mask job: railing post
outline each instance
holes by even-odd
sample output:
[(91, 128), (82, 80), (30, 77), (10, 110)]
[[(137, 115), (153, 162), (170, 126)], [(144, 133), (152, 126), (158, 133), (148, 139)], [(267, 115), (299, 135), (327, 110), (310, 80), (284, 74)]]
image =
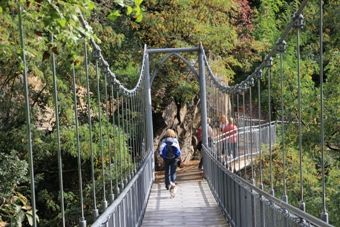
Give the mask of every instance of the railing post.
[(323, 206), (321, 215), (321, 219), (327, 223), (329, 222), (328, 217), (328, 215), (326, 207), (326, 195), (325, 190), (326, 192), (325, 177), (325, 172), (324, 151), (325, 147), (324, 128), (324, 103), (323, 86), (324, 76), (323, 71), (324, 73), (323, 56), (323, 47), (324, 49), (323, 40), (323, 0), (320, 0), (320, 32), (319, 30), (320, 36), (320, 63), (319, 61), (320, 67), (320, 106), (321, 134), (321, 152), (322, 174), (322, 202)]
[[(62, 226), (65, 227), (65, 212), (64, 199), (63, 178), (63, 171), (62, 154), (61, 149), (60, 128), (59, 118), (58, 97), (57, 81), (56, 62), (55, 55), (56, 54), (52, 53), (52, 61), (53, 83), (53, 87), (54, 93), (53, 93), (55, 109), (55, 118), (57, 133), (58, 153), (58, 176), (59, 180), (60, 196), (60, 205), (62, 222)], [(50, 41), (52, 42), (54, 41), (53, 36), (54, 35), (50, 34)]]
[[(91, 173), (93, 192), (93, 206), (92, 213), (93, 221), (95, 221), (99, 215), (99, 211), (97, 207), (96, 190), (95, 178), (94, 171), (94, 160), (93, 143), (92, 126), (91, 109), (90, 94), (89, 77), (88, 64), (88, 60), (86, 42), (84, 43), (85, 61), (85, 67), (86, 83), (87, 95), (88, 115), (89, 133), (90, 137), (89, 144), (90, 142), (91, 162)], [(92, 54), (92, 58), (97, 59), (99, 58), (100, 54), (98, 50), (94, 50)]]
[[(147, 132), (146, 139), (146, 151), (153, 150), (154, 150), (153, 137), (153, 124), (152, 120), (151, 99), (151, 88), (150, 75), (149, 58), (149, 54), (145, 53), (147, 56), (144, 58), (146, 59), (145, 66), (145, 89), (146, 117), (146, 128)], [(154, 155), (152, 155), (152, 159), (153, 159), (152, 164), (152, 168), (153, 174), (152, 179), (154, 182), (155, 176), (155, 171)], [(145, 48), (146, 50), (146, 46), (145, 44)]]
[(198, 55), (199, 69), (199, 77), (200, 89), (201, 109), (201, 115), (202, 135), (202, 141), (205, 146), (209, 145), (208, 144), (207, 129), (207, 123), (206, 125), (207, 120), (207, 116), (206, 99), (206, 85), (205, 74), (203, 56), (203, 50), (202, 43), (200, 43)]
[(36, 210), (35, 188), (34, 168), (33, 161), (33, 150), (31, 130), (30, 113), (30, 108), (28, 82), (27, 70), (26, 61), (25, 49), (24, 34), (22, 22), (22, 15), (21, 13), (22, 7), (20, 2), (18, 3), (19, 19), (20, 39), (22, 56), (23, 66), (24, 81), (25, 95), (26, 117), (27, 125), (27, 141), (28, 145), (29, 161), (30, 180), (31, 198), (32, 211), (33, 221), (32, 225), (35, 227), (37, 226), (37, 219), (36, 215), (37, 209)]

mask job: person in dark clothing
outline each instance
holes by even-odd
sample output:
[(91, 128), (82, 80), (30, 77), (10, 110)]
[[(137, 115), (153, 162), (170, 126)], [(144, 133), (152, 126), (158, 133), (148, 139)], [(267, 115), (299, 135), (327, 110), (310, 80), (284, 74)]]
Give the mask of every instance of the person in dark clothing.
[[(199, 169), (203, 169), (203, 156), (201, 151), (202, 149), (202, 126), (200, 126), (198, 130), (198, 136), (197, 134), (199, 142), (198, 147), (201, 149), (199, 149), (201, 153), (201, 157), (200, 162), (198, 168)], [(213, 131), (210, 125), (210, 118), (207, 118), (207, 123), (208, 129), (207, 127), (208, 135), (208, 142), (211, 141), (212, 141), (213, 133)]]

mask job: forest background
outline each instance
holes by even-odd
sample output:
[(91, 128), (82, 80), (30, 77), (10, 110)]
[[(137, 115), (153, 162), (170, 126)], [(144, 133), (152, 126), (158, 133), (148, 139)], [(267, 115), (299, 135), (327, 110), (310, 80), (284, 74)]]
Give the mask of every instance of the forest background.
[[(49, 58), (53, 53), (66, 62), (72, 62), (78, 65), (83, 61), (83, 56), (78, 55), (79, 42), (83, 37), (95, 39), (99, 44), (106, 59), (119, 80), (126, 86), (133, 86), (138, 78), (144, 45), (153, 48), (196, 47), (202, 42), (207, 53), (213, 71), (223, 76), (227, 84), (232, 85), (244, 80), (253, 71), (275, 44), (277, 39), (288, 24), (300, 1), (261, 0), (184, 0), (164, 1), (160, 0), (140, 1), (123, 0), (73, 1), (22, 0), (26, 48), (30, 78), (36, 78), (40, 86), (30, 86), (30, 103), (32, 110), (32, 123), (33, 141), (38, 198), (39, 226), (59, 226), (60, 222), (58, 197), (57, 164), (54, 160), (57, 152), (53, 119), (51, 123), (51, 134), (46, 136), (45, 129), (41, 127), (41, 114), (48, 111), (53, 102), (53, 90)], [(29, 226), (32, 222), (31, 218), (25, 112), (25, 100), (22, 79), (23, 63), (21, 58), (20, 35), (18, 24), (18, 5), (16, 0), (0, 1), (0, 120), (1, 124), (0, 141), (0, 227), (9, 223), (20, 226)], [(320, 134), (319, 107), (316, 98), (320, 89), (319, 46), (319, 1), (311, 0), (303, 13), (306, 23), (301, 33), (302, 110), (304, 150), (303, 161), (305, 165), (304, 184), (307, 212), (319, 217), (321, 212), (319, 206), (322, 196), (320, 146)], [(334, 0), (324, 1), (324, 90), (326, 99), (324, 105), (326, 154), (325, 159), (327, 194), (326, 200), (330, 223), (336, 226), (340, 221), (338, 210), (340, 206), (339, 148), (340, 90), (339, 86), (340, 58), (339, 47), (340, 15), (340, 3)], [(74, 167), (77, 163), (74, 130), (67, 125), (73, 124), (72, 111), (72, 98), (69, 94), (72, 89), (68, 72), (70, 67), (61, 65), (58, 71), (58, 82), (61, 130), (65, 171), (70, 174), (65, 183), (65, 199), (69, 225), (78, 223), (78, 210), (71, 206), (79, 202), (76, 196), (78, 190), (72, 183), (77, 177)], [(161, 113), (168, 102), (174, 101), (180, 105), (191, 105), (197, 96), (199, 87), (196, 80), (188, 80), (184, 64), (177, 59), (173, 59), (159, 70), (159, 75), (153, 84), (152, 102), (154, 114)], [(289, 46), (283, 58), (285, 62), (284, 71), (289, 83), (283, 94), (291, 98), (284, 111), (293, 117), (290, 122), (298, 115), (297, 104), (296, 75), (289, 69), (296, 62), (294, 45)], [(296, 173), (291, 182), (299, 182), (299, 155), (296, 125), (292, 123), (286, 129), (285, 145), (287, 152), (287, 161), (291, 171)], [(288, 195), (290, 203), (298, 206), (300, 199), (298, 184), (288, 184), (294, 191)], [(273, 92), (272, 120), (280, 119), (280, 103), (276, 103), (278, 93)], [(88, 27), (84, 29), (78, 18), (77, 9), (80, 9), (89, 23)], [(274, 184), (276, 195), (282, 194), (282, 181), (278, 180)], [(99, 134), (98, 121), (94, 120), (94, 138)], [(279, 89), (278, 81), (273, 78), (272, 90)], [(260, 96), (266, 97), (267, 93), (265, 83)], [(279, 75), (279, 67), (273, 67), (273, 75)], [(91, 191), (91, 182), (85, 182), (87, 192)], [(281, 161), (278, 154), (273, 162), (279, 165)], [(268, 112), (268, 104), (262, 103), (263, 110)], [(84, 154), (85, 164), (90, 158), (89, 154)], [(188, 59), (195, 58), (188, 53), (183, 55)], [(85, 126), (86, 110), (81, 121)], [(54, 43), (49, 39), (52, 33), (54, 37)], [(287, 41), (296, 39), (293, 34)], [(93, 104), (98, 101), (93, 97)], [(156, 60), (150, 64), (157, 65)]]

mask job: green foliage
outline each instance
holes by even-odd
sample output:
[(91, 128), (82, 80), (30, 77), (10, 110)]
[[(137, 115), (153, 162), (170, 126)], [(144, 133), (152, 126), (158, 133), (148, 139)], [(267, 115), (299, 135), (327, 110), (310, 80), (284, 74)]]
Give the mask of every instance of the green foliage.
[(138, 80), (140, 75), (140, 73), (137, 67), (139, 66), (135, 65), (134, 66), (133, 60), (130, 58), (132, 57), (126, 56), (129, 58), (127, 62), (128, 63), (122, 63), (124, 64), (121, 68), (118, 64), (118, 62), (116, 65), (118, 69), (115, 72), (115, 73), (117, 77), (122, 83), (127, 85), (126, 87), (130, 88), (131, 89), (134, 87)]
[[(143, 1), (144, 0), (135, 0), (133, 6), (130, 2), (122, 0), (115, 0), (114, 2), (120, 6), (122, 7), (126, 7), (126, 14), (127, 16), (131, 16), (132, 15), (136, 22), (141, 22), (142, 20), (142, 15), (143, 11), (141, 7), (140, 6)], [(120, 10), (118, 9), (111, 11), (108, 17), (108, 19), (113, 21), (117, 19), (117, 17), (118, 17), (122, 16)]]
[(0, 158), (0, 181), (2, 182), (0, 186), (0, 198), (8, 197), (12, 194), (13, 186), (15, 185), (19, 185), (23, 183), (27, 182), (27, 171), (28, 165), (26, 161), (24, 160), (20, 160), (16, 151), (13, 150), (7, 153), (8, 152), (1, 152), (2, 154)]
[[(50, 115), (54, 108), (53, 91), (53, 80), (51, 66), (51, 56), (56, 57), (58, 97), (63, 173), (68, 176), (64, 182), (65, 210), (69, 225), (77, 225), (79, 221), (79, 199), (78, 195), (79, 189), (74, 183), (74, 179), (78, 179), (77, 172), (77, 161), (78, 155), (73, 104), (73, 95), (72, 62), (76, 67), (77, 100), (81, 108), (79, 115), (80, 149), (84, 172), (84, 187), (91, 193), (91, 151), (89, 145), (90, 140), (88, 123), (87, 110), (84, 104), (87, 100), (83, 96), (82, 90), (86, 87), (85, 78), (83, 50), (84, 36), (99, 41), (93, 33), (91, 27), (84, 28), (79, 19), (78, 9), (82, 10), (86, 18), (89, 18), (91, 10), (95, 10), (93, 2), (87, 1), (70, 2), (32, 1), (23, 5), (23, 21), (26, 61), (28, 77), (31, 114), (31, 126), (34, 158), (35, 182), (37, 201), (37, 207), (41, 226), (57, 226), (61, 224), (60, 209), (60, 202), (58, 170), (58, 150), (56, 126), (54, 115)], [(20, 38), (18, 23), (18, 6), (16, 1), (0, 2), (3, 11), (0, 15), (0, 47), (0, 88), (2, 96), (0, 96), (1, 119), (0, 148), (2, 152), (1, 161), (0, 185), (1, 199), (5, 201), (0, 204), (0, 225), (7, 223), (18, 226), (32, 224), (32, 209), (27, 207), (31, 198), (27, 178), (29, 169), (26, 160), (28, 160), (27, 129), (25, 118), (25, 102), (23, 82), (23, 64), (21, 55)], [(105, 175), (109, 175), (109, 168), (105, 165), (109, 161), (107, 140), (110, 139), (112, 153), (116, 158), (111, 161), (118, 163), (110, 174), (117, 174), (120, 181), (125, 178), (127, 173), (133, 168), (131, 153), (127, 145), (127, 136), (122, 129), (116, 128), (114, 136), (108, 137), (107, 133), (103, 133), (103, 152)], [(93, 140), (96, 181), (97, 188), (103, 188), (101, 173), (102, 162), (98, 120), (95, 115), (93, 119)], [(97, 85), (95, 67), (90, 65), (89, 70), (91, 97), (90, 102), (94, 112), (98, 112)], [(106, 26), (103, 33), (98, 33), (105, 42), (114, 45), (121, 46), (124, 36), (120, 33), (115, 34)], [(51, 123), (51, 134), (46, 135), (41, 124)], [(128, 65), (127, 69), (121, 71), (130, 74), (133, 80), (135, 71), (132, 65)], [(91, 206), (92, 196), (87, 195), (84, 206)], [(104, 78), (100, 75), (99, 85), (103, 91)], [(50, 42), (50, 34), (54, 34), (54, 41)], [(103, 119), (103, 125), (112, 124)], [(105, 101), (103, 93), (100, 101)], [(140, 0), (135, 3), (140, 5)]]
[[(28, 200), (24, 195), (19, 192), (15, 190), (13, 190), (11, 194), (6, 198), (2, 198), (2, 203), (0, 206), (0, 225), (3, 226), (7, 226), (7, 224), (9, 224), (20, 227), (27, 223), (31, 226), (33, 226), (33, 212), (32, 208), (29, 204)], [(38, 220), (39, 222), (39, 218), (37, 216)]]
[[(262, 162), (262, 183), (268, 186), (265, 190), (269, 192), (271, 185), (277, 198), (281, 198), (285, 193), (289, 199), (289, 204), (291, 204), (298, 207), (302, 199), (301, 194), (300, 163), (299, 150), (290, 146), (285, 146), (284, 154), (285, 156), (285, 162), (284, 164), (282, 151), (280, 147), (276, 145), (272, 150), (271, 156), (266, 147), (264, 150)], [(318, 173), (312, 160), (308, 154), (304, 154), (302, 162), (303, 164), (303, 171), (302, 169), (303, 180), (302, 185), (304, 189), (303, 194), (305, 198), (309, 198), (307, 204), (308, 207), (316, 202), (309, 199), (321, 196), (321, 187), (319, 179), (320, 177), (320, 173)], [(260, 163), (256, 162), (254, 169), (256, 172), (256, 181), (260, 183)], [(317, 216), (318, 214), (313, 211), (309, 210), (309, 213), (312, 213)], [(286, 177), (284, 182), (283, 174), (284, 169)], [(272, 159), (272, 166), (270, 166), (270, 156)], [(284, 190), (284, 183), (286, 187), (286, 193)], [(283, 168), (285, 164), (285, 169)]]
[(195, 93), (196, 95), (199, 91), (199, 84), (195, 82), (190, 82), (186, 81), (183, 77), (183, 79), (178, 79), (177, 82), (174, 82), (177, 84), (176, 89), (171, 91), (171, 96), (176, 98), (174, 99), (176, 100), (180, 100), (180, 105), (188, 104), (192, 104), (193, 103), (189, 103), (194, 99)]
[[(262, 174), (262, 183), (269, 186), (264, 190), (269, 191), (272, 184), (276, 198), (281, 198), (285, 194), (287, 195), (289, 204), (299, 207), (300, 201), (305, 202), (308, 209), (308, 212), (316, 217), (320, 217), (323, 194), (322, 187), (322, 172), (320, 155), (316, 158), (314, 157), (314, 153), (320, 154), (319, 148), (315, 148), (313, 153), (307, 151), (309, 150), (302, 149), (302, 181), (300, 177), (300, 152), (298, 147), (288, 138), (285, 144), (284, 155), (281, 146), (282, 141), (272, 148), (272, 154), (269, 153), (268, 147), (263, 146), (262, 163), (260, 167), (260, 161), (255, 161), (254, 169), (257, 183), (259, 183), (261, 174)], [(338, 223), (337, 209), (336, 208), (339, 203), (339, 162), (334, 160), (332, 153), (326, 151), (324, 158), (326, 192), (325, 197), (328, 208), (328, 212), (330, 219), (330, 223)], [(278, 138), (281, 138), (280, 131), (279, 127), (278, 134)], [(272, 159), (272, 166), (270, 166), (270, 159)], [(284, 176), (283, 170), (285, 170), (285, 174), (286, 178), (282, 177)], [(284, 190), (284, 183), (286, 187), (286, 193)], [(301, 190), (303, 193), (303, 198), (301, 195)], [(293, 135), (292, 137), (297, 137), (297, 135)]]
[[(183, 1), (168, 2), (160, 1), (150, 1), (143, 4), (145, 11), (142, 23), (129, 23), (136, 32), (138, 36), (135, 42), (142, 40), (142, 44), (147, 44), (148, 48), (165, 48), (198, 46), (201, 41), (204, 47), (213, 71), (230, 83), (231, 83), (235, 74), (247, 74), (256, 58), (249, 56), (253, 52), (264, 50), (261, 43), (256, 41), (250, 33), (255, 29), (252, 22), (254, 14), (248, 3), (237, 1)], [(157, 78), (152, 85), (155, 92), (153, 96), (153, 103), (158, 107), (164, 106), (172, 99), (164, 94), (174, 94), (177, 101), (183, 102), (182, 105), (191, 100), (197, 94), (197, 90), (194, 79), (192, 74), (186, 72), (186, 66), (182, 61), (172, 56), (161, 68), (157, 74)], [(151, 60), (151, 69), (157, 69), (162, 58), (167, 55), (159, 55), (155, 58)], [(178, 86), (177, 82), (178, 78), (186, 80), (185, 85), (180, 85), (181, 91), (175, 92)], [(189, 53), (183, 53), (183, 57), (190, 61), (198, 57)], [(184, 88), (189, 88), (183, 93)], [(247, 72), (241, 72), (241, 69)]]
[[(274, 56), (274, 65), (271, 70), (271, 102), (272, 119), (279, 120), (284, 119), (287, 123), (285, 127), (285, 152), (287, 159), (286, 163), (289, 179), (287, 179), (287, 191), (293, 190), (288, 196), (290, 204), (298, 205), (301, 199), (299, 176), (298, 158), (300, 138), (302, 142), (303, 164), (303, 184), (306, 207), (314, 216), (319, 217), (321, 212), (322, 196), (321, 153), (322, 149), (320, 141), (322, 126), (325, 135), (324, 160), (326, 184), (325, 198), (330, 219), (330, 223), (335, 224), (339, 222), (335, 209), (339, 203), (339, 188), (335, 182), (339, 182), (339, 125), (339, 93), (337, 88), (339, 67), (339, 45), (331, 32), (337, 29), (335, 21), (339, 18), (335, 11), (339, 10), (339, 5), (335, 0), (324, 5), (325, 14), (324, 25), (324, 47), (323, 96), (323, 105), (324, 125), (321, 124), (320, 86), (321, 82), (319, 62), (320, 58), (319, 41), (319, 2), (311, 1), (302, 13), (305, 19), (306, 25), (299, 31), (300, 37), (300, 60), (298, 66), (297, 57), (297, 30), (293, 29), (286, 38), (287, 50), (283, 55), (283, 76), (281, 72), (279, 53)], [(298, 5), (297, 1), (290, 2), (280, 1), (262, 1), (258, 9), (263, 16), (259, 21), (258, 26), (254, 34), (269, 44), (268, 48), (275, 44), (283, 29), (289, 23)], [(274, 182), (279, 184), (274, 190), (279, 198), (282, 194), (282, 173), (278, 170), (283, 161), (279, 146), (274, 151), (275, 158), (273, 162), (275, 171), (274, 178), (280, 177)], [(268, 110), (268, 91), (262, 87), (261, 95), (263, 99), (261, 104), (263, 108)], [(269, 72), (265, 69), (263, 81), (267, 81)], [(301, 119), (301, 134), (299, 127), (299, 119)], [(278, 129), (278, 139), (282, 136)], [(264, 163), (268, 169), (268, 159)], [(280, 109), (283, 103), (284, 112)], [(299, 106), (299, 97), (300, 96), (301, 106)], [(283, 81), (281, 89), (281, 76)], [(262, 20), (264, 16), (267, 20)]]
[[(53, 110), (53, 81), (50, 56), (56, 56), (59, 112), (63, 174), (70, 178), (63, 183), (68, 225), (77, 225), (79, 205), (78, 187), (74, 182), (77, 177), (78, 146), (76, 138), (73, 97), (72, 63), (76, 69), (77, 97), (79, 112), (80, 149), (84, 178), (85, 204), (86, 208), (92, 207), (91, 154), (87, 102), (83, 92), (86, 86), (83, 51), (85, 40), (90, 53), (89, 37), (100, 43), (100, 47), (117, 78), (129, 87), (133, 86), (139, 75), (144, 43), (150, 48), (187, 47), (197, 46), (202, 42), (212, 69), (215, 74), (224, 78), (229, 84), (242, 80), (274, 45), (299, 5), (299, 1), (284, 1), (264, 0), (250, 8), (248, 1), (235, 0), (221, 1), (190, 1), (186, 0), (166, 1), (116, 1), (94, 2), (86, 0), (76, 1), (27, 1), (22, 5), (26, 61), (28, 72), (36, 187), (38, 196), (38, 207), (41, 226), (60, 226), (60, 220), (60, 197), (58, 177), (58, 149), (55, 116), (41, 118)], [(0, 147), (2, 154), (0, 158), (0, 196), (6, 200), (1, 206), (0, 222), (27, 223), (31, 220), (29, 211), (30, 192), (28, 188), (27, 141), (27, 128), (25, 122), (25, 102), (23, 82), (23, 63), (18, 22), (18, 9), (17, 0), (0, 1), (0, 92), (5, 95), (0, 97), (1, 120)], [(301, 31), (301, 53), (300, 72), (302, 97), (304, 185), (307, 207), (317, 217), (320, 213), (320, 207), (313, 205), (321, 202), (320, 118), (319, 92), (320, 84), (318, 35), (319, 29), (318, 2), (309, 0), (308, 8), (303, 13), (307, 23)], [(325, 54), (324, 59), (324, 103), (325, 119), (324, 125), (326, 144), (330, 152), (326, 151), (326, 197), (331, 223), (339, 223), (337, 214), (340, 201), (339, 186), (339, 95), (339, 41), (339, 2), (330, 0), (325, 4), (324, 25)], [(283, 57), (284, 84), (283, 95), (285, 99), (284, 116), (288, 123), (286, 128), (285, 141), (288, 172), (290, 177), (287, 182), (292, 193), (288, 196), (291, 204), (297, 205), (301, 198), (299, 187), (298, 129), (296, 124), (298, 116), (297, 88), (296, 29), (287, 36), (288, 49)], [(102, 137), (104, 144), (101, 148), (98, 114), (92, 116), (93, 147), (95, 168), (95, 187), (103, 191), (103, 179), (109, 179), (110, 174), (115, 175), (114, 184), (119, 184), (134, 167), (133, 156), (128, 146), (129, 135), (112, 120), (102, 119), (104, 125), (113, 123), (115, 135), (110, 135), (104, 130)], [(154, 111), (161, 111), (167, 103), (175, 99), (177, 105), (189, 104), (198, 93), (198, 83), (183, 61), (175, 57), (169, 58), (165, 65), (158, 65), (165, 54), (150, 58), (151, 70), (160, 67), (152, 86)], [(273, 119), (282, 119), (279, 56), (275, 56), (271, 75)], [(277, 195), (282, 196), (282, 156), (278, 146), (274, 151), (274, 187)], [(95, 63), (89, 65), (91, 100), (91, 113), (99, 113)], [(46, 136), (39, 126), (41, 122), (50, 122), (53, 132)], [(263, 108), (268, 110), (268, 92), (264, 86), (261, 93)], [(78, 16), (78, 8), (82, 11), (89, 24), (84, 28)], [(181, 55), (190, 61), (198, 59), (195, 54), (188, 53)], [(270, 176), (268, 169), (269, 157), (265, 156), (265, 175)], [(104, 79), (100, 74), (99, 85), (103, 91)], [(103, 105), (105, 97), (102, 93), (99, 102)], [(102, 172), (102, 157), (104, 161), (104, 176)], [(49, 40), (52, 33), (55, 41)], [(114, 156), (110, 160), (109, 151)], [(266, 177), (265, 182), (271, 181)]]

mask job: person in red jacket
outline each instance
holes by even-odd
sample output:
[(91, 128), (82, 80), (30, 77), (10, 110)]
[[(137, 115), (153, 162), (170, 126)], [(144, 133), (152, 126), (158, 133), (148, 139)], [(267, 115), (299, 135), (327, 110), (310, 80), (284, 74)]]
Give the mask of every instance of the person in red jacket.
[(236, 157), (237, 149), (237, 134), (238, 130), (237, 126), (234, 125), (234, 119), (230, 117), (229, 119), (229, 123), (226, 127), (225, 125), (224, 131), (226, 139), (228, 150), (228, 154), (230, 158)]

